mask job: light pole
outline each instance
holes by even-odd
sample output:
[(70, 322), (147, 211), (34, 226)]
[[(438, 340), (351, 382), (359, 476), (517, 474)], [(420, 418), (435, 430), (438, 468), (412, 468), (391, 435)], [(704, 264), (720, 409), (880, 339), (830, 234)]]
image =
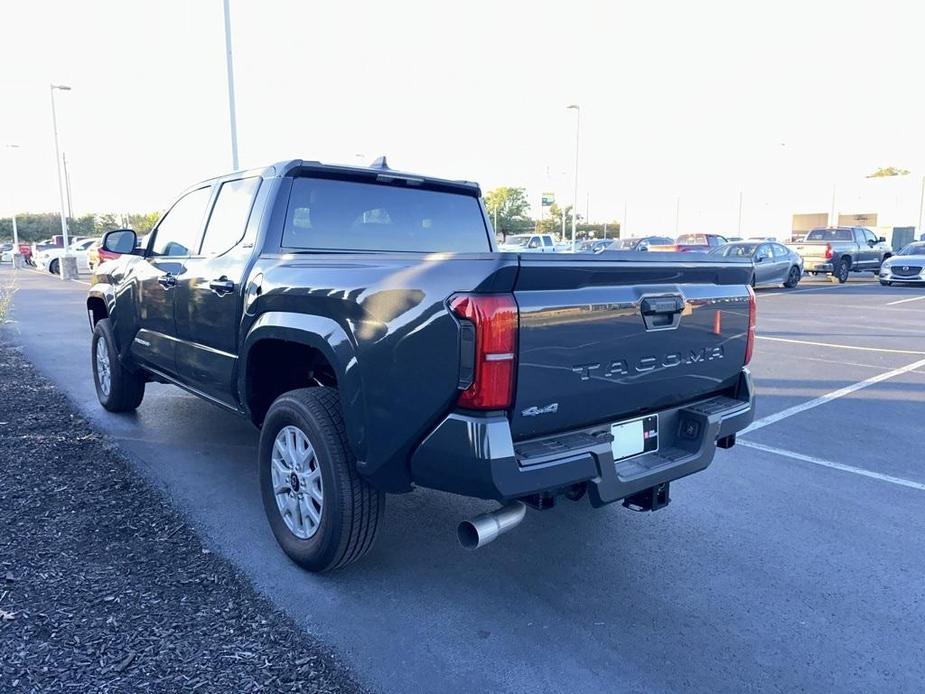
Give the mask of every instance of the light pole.
[(679, 233), (680, 208), (680, 196), (677, 196), (676, 201), (675, 229), (675, 239), (677, 240)]
[[(19, 246), (17, 223), (15, 209), (15, 200), (13, 200), (13, 205), (11, 213), (12, 227), (13, 246), (11, 250), (11, 261), (14, 269), (19, 268), (21, 258)], [(3, 147), (12, 151), (20, 148), (19, 144), (7, 144)]]
[(743, 192), (740, 190), (738, 198), (738, 213), (737, 230), (737, 234), (741, 239), (742, 233), (742, 222), (743, 200)]
[(237, 171), (239, 167), (237, 139), (236, 124), (236, 115), (232, 47), (230, 9), (228, 0), (223, 0), (227, 72), (230, 127), (232, 158), (232, 165), (234, 170)]
[[(922, 226), (923, 222), (923, 213), (925, 213), (925, 175), (922, 178), (922, 185), (920, 197), (920, 205), (917, 231), (920, 238), (925, 238), (925, 234), (923, 234)], [(14, 224), (14, 230), (15, 228), (15, 222)]]
[(568, 110), (574, 109), (576, 112), (576, 144), (575, 159), (574, 182), (573, 210), (571, 248), (572, 252), (575, 252), (578, 203), (578, 173), (580, 145), (580, 106), (576, 104), (572, 104), (567, 107)]
[[(60, 85), (50, 84), (52, 114), (56, 160), (56, 167), (58, 178), (60, 213), (60, 220), (63, 239), (63, 258), (68, 256), (68, 232), (65, 208), (65, 201), (64, 186), (61, 168), (61, 158), (56, 118), (55, 99), (55, 90), (70, 91), (71, 87), (64, 85)], [(63, 279), (65, 273), (63, 270), (64, 263), (63, 262), (58, 265), (62, 268), (61, 275)]]

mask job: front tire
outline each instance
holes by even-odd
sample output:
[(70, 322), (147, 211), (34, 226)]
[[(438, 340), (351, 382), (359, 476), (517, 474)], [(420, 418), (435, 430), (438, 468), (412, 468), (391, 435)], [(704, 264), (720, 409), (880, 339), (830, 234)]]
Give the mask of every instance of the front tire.
[(348, 445), (338, 393), (332, 388), (315, 387), (290, 391), (277, 398), (268, 411), (261, 432), (258, 451), (259, 480), (264, 507), (273, 533), (285, 553), (299, 566), (313, 572), (323, 572), (342, 567), (363, 557), (373, 545), (384, 510), (384, 494), (360, 478), (356, 470), (356, 460)]
[(892, 282), (890, 281), (880, 280), (880, 284), (883, 286), (892, 286)]
[(57, 259), (53, 259), (49, 264), (48, 269), (51, 274), (59, 274), (60, 268), (60, 261)]
[(107, 317), (98, 321), (94, 328), (91, 346), (91, 357), (94, 382), (100, 404), (109, 412), (128, 412), (137, 409), (143, 399), (145, 390), (145, 380), (141, 375), (133, 372), (124, 367), (119, 359), (110, 321)]
[(788, 277), (783, 286), (786, 288), (795, 288), (798, 284), (801, 278), (801, 274), (800, 270), (797, 266), (793, 266), (789, 272)]

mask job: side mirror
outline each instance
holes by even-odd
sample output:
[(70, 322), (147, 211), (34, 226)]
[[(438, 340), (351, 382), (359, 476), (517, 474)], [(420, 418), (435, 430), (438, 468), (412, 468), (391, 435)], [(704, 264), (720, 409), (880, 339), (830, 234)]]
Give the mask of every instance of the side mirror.
[(886, 243), (886, 238), (881, 236), (881, 237), (878, 238), (878, 242), (882, 243)]
[(112, 230), (104, 235), (101, 246), (104, 250), (121, 254), (130, 254), (135, 250), (137, 239), (136, 233), (130, 229)]

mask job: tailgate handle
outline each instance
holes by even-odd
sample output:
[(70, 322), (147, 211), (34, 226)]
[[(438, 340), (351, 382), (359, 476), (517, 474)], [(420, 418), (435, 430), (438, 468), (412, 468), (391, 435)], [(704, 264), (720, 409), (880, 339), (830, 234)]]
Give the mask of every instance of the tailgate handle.
[(679, 297), (664, 297), (660, 298), (647, 298), (642, 300), (641, 307), (642, 314), (648, 316), (655, 315), (680, 313), (684, 307), (684, 301)]

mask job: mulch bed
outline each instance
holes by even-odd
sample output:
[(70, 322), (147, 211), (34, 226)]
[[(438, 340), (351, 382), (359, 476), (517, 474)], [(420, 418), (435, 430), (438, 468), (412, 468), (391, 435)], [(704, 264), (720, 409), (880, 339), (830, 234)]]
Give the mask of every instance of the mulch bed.
[(16, 348), (0, 341), (0, 691), (250, 692), (258, 691), (356, 692), (360, 689), (343, 664), (258, 593), (230, 563), (206, 549), (192, 528), (161, 492), (144, 481), (114, 445), (92, 430), (61, 393), (33, 369)]

